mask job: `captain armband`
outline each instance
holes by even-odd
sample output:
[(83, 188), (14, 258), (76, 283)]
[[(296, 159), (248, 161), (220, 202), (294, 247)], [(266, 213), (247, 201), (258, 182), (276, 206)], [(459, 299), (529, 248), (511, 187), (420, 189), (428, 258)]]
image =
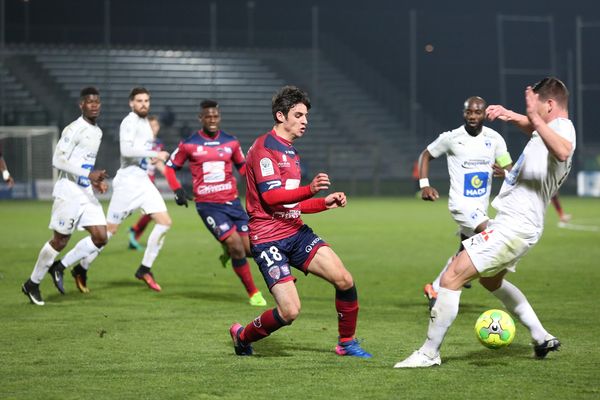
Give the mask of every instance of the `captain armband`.
[(496, 162), (501, 168), (505, 168), (507, 166), (512, 163), (512, 160), (509, 153), (508, 152), (496, 158)]

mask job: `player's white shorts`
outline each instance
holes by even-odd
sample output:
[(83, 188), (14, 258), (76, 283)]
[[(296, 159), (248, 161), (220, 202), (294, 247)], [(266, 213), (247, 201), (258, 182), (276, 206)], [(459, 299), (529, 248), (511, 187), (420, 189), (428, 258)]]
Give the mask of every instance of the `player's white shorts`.
[(476, 204), (470, 204), (461, 206), (449, 205), (449, 209), (454, 220), (459, 225), (460, 233), (463, 235), (469, 237), (473, 236), (477, 227), (484, 222), (488, 221), (489, 217), (487, 216), (486, 209)]
[(85, 226), (106, 226), (106, 219), (101, 205), (94, 195), (91, 188), (82, 188), (75, 183), (65, 179), (60, 179), (55, 185), (53, 192), (54, 199), (49, 228), (64, 235), (69, 235), (73, 233), (75, 229), (83, 230)]
[(128, 174), (126, 170), (119, 170), (116, 175), (113, 181), (113, 193), (108, 208), (107, 219), (108, 223), (115, 224), (120, 224), (135, 210), (140, 209), (146, 214), (150, 214), (167, 211), (166, 205), (156, 186), (152, 183), (146, 174), (142, 175), (136, 174)]
[(506, 221), (499, 223), (494, 220), (490, 220), (488, 227), (482, 232), (465, 240), (462, 242), (473, 264), (481, 276), (486, 277), (494, 276), (501, 271), (506, 269), (514, 273), (517, 262), (537, 243), (542, 232), (527, 232), (523, 229), (519, 229), (519, 223), (515, 221), (511, 224)]

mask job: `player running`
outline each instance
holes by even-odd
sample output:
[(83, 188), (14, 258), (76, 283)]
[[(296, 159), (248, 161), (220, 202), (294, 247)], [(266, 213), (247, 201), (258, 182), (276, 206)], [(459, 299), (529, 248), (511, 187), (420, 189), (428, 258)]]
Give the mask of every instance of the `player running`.
[[(64, 269), (85, 257), (98, 252), (107, 242), (106, 219), (101, 205), (94, 195), (93, 190), (104, 193), (108, 187), (104, 180), (107, 176), (105, 170), (94, 169), (97, 154), (102, 138), (102, 130), (97, 126), (96, 121), (100, 114), (101, 102), (98, 90), (92, 86), (81, 90), (79, 105), (82, 115), (64, 129), (53, 155), (53, 166), (59, 170), (58, 179), (54, 186), (53, 193), (54, 200), (49, 228), (53, 230), (53, 238), (42, 247), (30, 278), (22, 286), (22, 290), (32, 303), (40, 306), (44, 305), (39, 286), (46, 272), (49, 272), (57, 289), (64, 295), (63, 275)], [(54, 260), (68, 243), (72, 234), (76, 228), (86, 230), (91, 234), (78, 242), (72, 250), (67, 253), (62, 260)]]
[(248, 217), (239, 200), (236, 179), (233, 175), (233, 164), (243, 176), (246, 170), (245, 159), (238, 139), (220, 129), (221, 116), (217, 101), (205, 100), (200, 105), (201, 109), (198, 116), (203, 128), (180, 143), (177, 149), (167, 163), (165, 174), (170, 187), (176, 193), (176, 203), (187, 207), (187, 196), (176, 176), (175, 170), (181, 169), (188, 160), (193, 180), (193, 188), (197, 211), (207, 228), (219, 242), (223, 244), (227, 253), (231, 259), (234, 271), (244, 286), (249, 297), (249, 303), (254, 306), (264, 306), (267, 302), (255, 285), (246, 256), (251, 256), (248, 234)]
[(263, 313), (245, 327), (236, 322), (230, 327), (235, 353), (239, 355), (250, 355), (254, 352), (250, 344), (268, 336), (285, 325), (289, 325), (298, 317), (300, 310), (300, 300), (290, 268), (296, 268), (306, 274), (311, 273), (328, 281), (335, 287), (335, 305), (338, 315), (338, 344), (335, 350), (338, 355), (371, 358), (354, 337), (359, 307), (356, 288), (352, 276), (332, 249), (301, 220), (301, 213), (316, 213), (346, 205), (346, 195), (341, 192), (332, 193), (323, 198), (311, 199), (315, 194), (330, 187), (328, 175), (320, 172), (307, 186), (300, 186), (301, 179), (300, 158), (292, 143), (304, 135), (308, 122), (308, 111), (311, 105), (306, 93), (293, 86), (285, 86), (272, 99), (272, 111), (275, 124), (272, 130), (258, 138), (248, 152), (246, 177), (247, 185), (246, 207), (250, 218), (250, 239), (254, 258), (278, 306)]
[[(123, 120), (120, 126), (120, 141), (121, 167), (118, 171), (113, 182), (113, 193), (108, 207), (107, 222), (108, 238), (114, 235), (123, 221), (136, 210), (140, 209), (154, 220), (155, 225), (149, 236), (146, 249), (140, 265), (134, 275), (138, 279), (144, 281), (149, 288), (155, 291), (161, 291), (161, 287), (155, 280), (151, 269), (163, 245), (165, 236), (171, 225), (171, 220), (164, 201), (156, 186), (152, 183), (147, 173), (148, 163), (165, 162), (169, 156), (169, 152), (152, 150), (154, 136), (147, 117), (150, 106), (150, 93), (146, 88), (137, 87), (132, 89), (129, 96), (129, 104), (131, 111)], [(88, 270), (92, 262), (98, 254), (97, 252), (81, 260), (81, 268)]]
[[(502, 169), (511, 169), (512, 161), (503, 137), (493, 129), (484, 126), (486, 103), (481, 97), (473, 96), (465, 100), (463, 112), (464, 125), (451, 131), (444, 132), (421, 153), (418, 163), (419, 177), (419, 185), (422, 190), (421, 197), (427, 201), (436, 201), (439, 197), (437, 190), (430, 185), (428, 178), (430, 160), (446, 155), (450, 182), (448, 206), (453, 219), (459, 226), (461, 243), (457, 252), (449, 258), (445, 266), (433, 282), (425, 285), (424, 292), (429, 301), (429, 309), (434, 306), (440, 285), (440, 277), (447, 268), (454, 256), (464, 249), (461, 242), (485, 229), (489, 219), (487, 212), (492, 185), (493, 167), (495, 163)], [(470, 283), (466, 282), (466, 287), (470, 287)]]
[(517, 262), (541, 239), (546, 208), (551, 199), (565, 180), (571, 168), (576, 136), (572, 122), (568, 118), (568, 91), (563, 82), (555, 78), (546, 78), (532, 87), (527, 87), (525, 93), (526, 115), (518, 114), (499, 105), (491, 105), (486, 110), (487, 117), (491, 120), (499, 119), (513, 123), (530, 138), (523, 152), (505, 179), (499, 194), (491, 204), (498, 211), (496, 216), (484, 231), (464, 241), (465, 250), (461, 251), (442, 275), (437, 301), (431, 311), (427, 338), (423, 345), (405, 360), (396, 364), (395, 368), (428, 367), (441, 364), (439, 352), (443, 339), (458, 313), (462, 284), (478, 277), (481, 284), (502, 302), (508, 311), (515, 315), (529, 330), (533, 341), (535, 357), (542, 358), (560, 347), (560, 341), (545, 330), (524, 294), (514, 285), (503, 278), (509, 270), (514, 272)]
[[(142, 251), (145, 248), (138, 241), (143, 234), (146, 228), (152, 219), (150, 215), (146, 214), (142, 214), (134, 225), (129, 228), (129, 249)], [(157, 117), (153, 115), (147, 117), (154, 136), (152, 150), (159, 152), (164, 150), (164, 143), (157, 137), (160, 130), (160, 123)], [(149, 163), (147, 166), (147, 173), (152, 183), (155, 183), (156, 175), (157, 171), (164, 175), (165, 163), (161, 160), (157, 159), (155, 163)]]

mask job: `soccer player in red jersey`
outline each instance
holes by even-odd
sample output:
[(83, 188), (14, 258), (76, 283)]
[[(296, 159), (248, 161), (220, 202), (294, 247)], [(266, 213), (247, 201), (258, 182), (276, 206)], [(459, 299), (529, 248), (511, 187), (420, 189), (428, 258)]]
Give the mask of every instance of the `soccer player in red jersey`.
[[(146, 214), (143, 214), (134, 225), (129, 228), (129, 248), (135, 250), (143, 250), (144, 248), (138, 241), (143, 234), (146, 228), (152, 219), (150, 215)], [(159, 152), (164, 150), (164, 143), (157, 137), (160, 130), (160, 122), (156, 116), (152, 115), (147, 117), (154, 135), (154, 140), (152, 150)], [(149, 164), (147, 168), (148, 177), (154, 184), (156, 177), (156, 171), (157, 171), (164, 175), (165, 164), (162, 160), (158, 160), (153, 164)]]
[(236, 355), (251, 355), (253, 351), (251, 343), (266, 337), (283, 326), (289, 325), (298, 317), (300, 310), (300, 300), (290, 266), (296, 268), (307, 274), (311, 273), (328, 281), (336, 288), (335, 305), (338, 315), (339, 340), (335, 350), (336, 354), (368, 358), (372, 355), (364, 351), (354, 337), (359, 309), (356, 290), (352, 276), (332, 249), (301, 220), (301, 213), (316, 213), (346, 205), (346, 195), (341, 192), (332, 193), (323, 198), (311, 198), (317, 193), (330, 187), (328, 174), (318, 173), (308, 185), (300, 186), (301, 178), (300, 159), (292, 143), (304, 135), (308, 122), (308, 111), (311, 106), (307, 94), (294, 86), (285, 86), (272, 99), (272, 111), (275, 123), (272, 130), (258, 138), (248, 152), (246, 176), (247, 186), (246, 206), (250, 219), (250, 238), (253, 256), (277, 304), (276, 308), (266, 311), (244, 327), (237, 322), (229, 328)]
[(231, 259), (234, 271), (243, 283), (249, 297), (249, 303), (254, 306), (265, 306), (266, 301), (254, 283), (246, 256), (251, 256), (248, 235), (248, 216), (244, 210), (238, 197), (236, 178), (233, 175), (233, 164), (243, 176), (246, 170), (245, 158), (237, 138), (220, 130), (220, 113), (217, 101), (206, 100), (201, 103), (199, 118), (203, 128), (181, 142), (166, 165), (165, 174), (170, 187), (176, 193), (176, 203), (187, 207), (187, 195), (176, 177), (175, 170), (179, 170), (188, 160), (193, 180), (193, 188), (197, 211), (206, 226), (216, 239), (222, 243)]

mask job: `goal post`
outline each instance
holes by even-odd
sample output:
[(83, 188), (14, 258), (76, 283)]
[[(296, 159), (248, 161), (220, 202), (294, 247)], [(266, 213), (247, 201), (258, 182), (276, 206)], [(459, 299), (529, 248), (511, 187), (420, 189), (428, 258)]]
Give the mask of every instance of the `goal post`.
[(0, 187), (0, 198), (37, 198), (37, 182), (53, 182), (56, 178), (56, 171), (52, 166), (52, 158), (59, 136), (59, 129), (55, 126), (0, 126), (0, 147), (8, 168), (15, 181), (15, 186), (9, 190), (5, 185)]

